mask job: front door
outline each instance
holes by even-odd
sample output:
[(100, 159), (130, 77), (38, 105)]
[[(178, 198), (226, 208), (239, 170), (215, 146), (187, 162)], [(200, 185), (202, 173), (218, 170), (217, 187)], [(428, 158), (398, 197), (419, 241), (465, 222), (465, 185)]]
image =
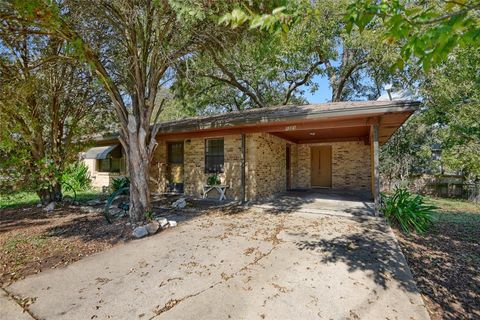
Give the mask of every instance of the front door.
[(332, 185), (332, 150), (331, 146), (315, 146), (311, 148), (311, 183), (312, 187), (319, 187), (330, 188)]

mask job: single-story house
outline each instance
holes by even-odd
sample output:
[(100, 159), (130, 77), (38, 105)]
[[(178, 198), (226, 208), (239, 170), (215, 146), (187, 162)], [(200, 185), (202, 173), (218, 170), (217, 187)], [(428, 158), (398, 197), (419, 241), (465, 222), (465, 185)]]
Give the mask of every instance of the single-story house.
[[(328, 188), (357, 190), (369, 193), (375, 199), (379, 189), (378, 150), (418, 107), (420, 103), (411, 101), (364, 101), (360, 102), (341, 102), (299, 106), (293, 105), (226, 113), (217, 115), (197, 117), (161, 123), (157, 136), (158, 144), (151, 165), (151, 191), (161, 193), (176, 190), (189, 196), (201, 197), (208, 177), (216, 174), (227, 188), (226, 195), (227, 199), (248, 201), (267, 197), (292, 189)], [(112, 177), (126, 174), (123, 153), (117, 139), (108, 138), (97, 139), (97, 147), (87, 150), (85, 160), (90, 169), (94, 186), (100, 187), (108, 185)]]

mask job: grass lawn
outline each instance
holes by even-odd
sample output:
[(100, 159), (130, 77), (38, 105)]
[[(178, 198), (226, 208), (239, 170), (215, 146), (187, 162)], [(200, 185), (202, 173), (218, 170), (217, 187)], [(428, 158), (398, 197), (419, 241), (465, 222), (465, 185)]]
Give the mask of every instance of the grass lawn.
[[(35, 192), (19, 192), (12, 194), (0, 194), (0, 209), (17, 207), (24, 206), (35, 205), (41, 202)], [(97, 191), (91, 190), (85, 190), (83, 191), (78, 191), (76, 195), (77, 197), (77, 201), (81, 202), (91, 200), (103, 196), (102, 194)], [(73, 198), (74, 194), (71, 192), (65, 192), (63, 196), (69, 196)]]
[(430, 313), (432, 320), (449, 319), (480, 319), (480, 205), (460, 200), (432, 198), (426, 199), (438, 208), (434, 216), (434, 222), (429, 231), (422, 235), (412, 234), (407, 236), (396, 230), (398, 239)]

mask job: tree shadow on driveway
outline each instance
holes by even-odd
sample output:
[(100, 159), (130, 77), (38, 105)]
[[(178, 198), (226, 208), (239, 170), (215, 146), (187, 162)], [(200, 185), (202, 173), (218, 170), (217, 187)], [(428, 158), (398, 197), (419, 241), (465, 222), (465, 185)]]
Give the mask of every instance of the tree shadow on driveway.
[(322, 253), (321, 263), (336, 263), (341, 262), (347, 264), (349, 272), (362, 271), (366, 271), (373, 279), (375, 283), (385, 289), (387, 289), (391, 280), (407, 291), (412, 292), (416, 292), (416, 286), (411, 275), (409, 268), (402, 254), (395, 241), (387, 230), (388, 227), (377, 225), (382, 229), (378, 230), (363, 229), (361, 233), (357, 233), (339, 236), (332, 239), (323, 239), (316, 241), (297, 241), (295, 244), (299, 250), (305, 250), (316, 251)]

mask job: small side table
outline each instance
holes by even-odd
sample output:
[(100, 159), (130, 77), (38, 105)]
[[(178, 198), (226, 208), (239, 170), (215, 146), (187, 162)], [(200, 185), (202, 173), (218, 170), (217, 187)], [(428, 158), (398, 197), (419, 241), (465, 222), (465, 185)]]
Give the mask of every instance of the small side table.
[(216, 189), (220, 195), (219, 200), (220, 201), (222, 201), (226, 199), (225, 193), (228, 187), (227, 185), (204, 185), (203, 188), (203, 198), (205, 199), (210, 191)]

